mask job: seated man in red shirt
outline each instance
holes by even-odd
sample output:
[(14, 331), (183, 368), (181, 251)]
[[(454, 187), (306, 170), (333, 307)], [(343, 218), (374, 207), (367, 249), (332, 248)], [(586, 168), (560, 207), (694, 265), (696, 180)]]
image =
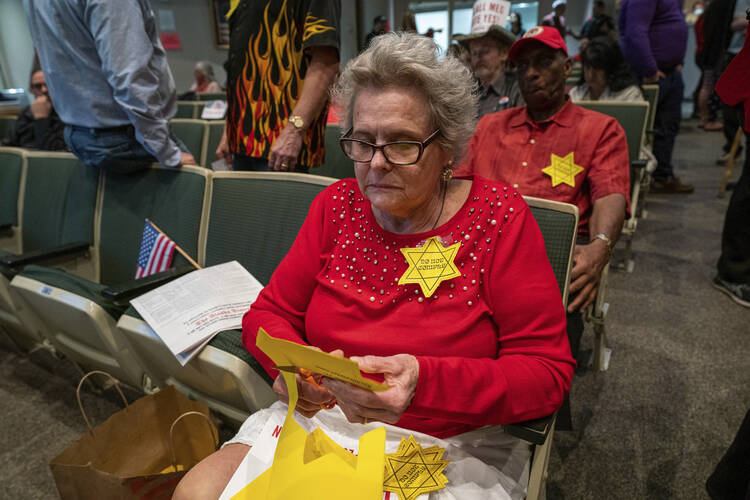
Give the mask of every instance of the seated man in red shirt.
[[(469, 146), (468, 161), (458, 170), (457, 175), (473, 174), (514, 185), (521, 194), (575, 204), (580, 210), (579, 242), (576, 246), (571, 277), (569, 313), (579, 312), (594, 301), (602, 271), (607, 263), (629, 208), (629, 161), (625, 133), (615, 119), (577, 106), (571, 102), (565, 92), (565, 81), (572, 71), (564, 41), (556, 29), (549, 27), (537, 27), (531, 29), (510, 48), (509, 59), (516, 65), (519, 84), (526, 106), (513, 108), (485, 116), (480, 120)], [(570, 315), (568, 331), (573, 353), (577, 352), (583, 325), (580, 314)]]

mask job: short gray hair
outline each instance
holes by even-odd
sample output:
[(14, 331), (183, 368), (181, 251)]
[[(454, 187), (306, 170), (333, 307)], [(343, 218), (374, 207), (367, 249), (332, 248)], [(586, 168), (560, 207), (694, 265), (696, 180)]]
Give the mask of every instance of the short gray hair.
[(213, 67), (210, 62), (206, 61), (198, 61), (195, 65), (195, 70), (199, 71), (207, 80), (212, 81), (216, 81), (214, 74)]
[(429, 112), (429, 121), (433, 127), (442, 131), (436, 140), (445, 149), (452, 152), (454, 161), (458, 164), (463, 158), (467, 144), (475, 129), (477, 112), (477, 100), (476, 83), (470, 72), (457, 58), (450, 56), (439, 58), (440, 48), (432, 39), (415, 34), (402, 32), (385, 34), (374, 38), (369, 48), (348, 63), (331, 92), (335, 105), (339, 108), (343, 122), (343, 130), (348, 130), (352, 125), (354, 100), (363, 89), (407, 88), (416, 90), (424, 96)]

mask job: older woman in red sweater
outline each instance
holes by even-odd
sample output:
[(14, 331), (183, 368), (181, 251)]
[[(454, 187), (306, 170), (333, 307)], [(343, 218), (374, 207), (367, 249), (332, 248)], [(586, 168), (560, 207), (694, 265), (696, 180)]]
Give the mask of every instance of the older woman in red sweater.
[[(411, 34), (388, 34), (375, 38), (370, 48), (347, 65), (334, 92), (347, 132), (341, 140), (343, 151), (354, 161), (356, 178), (343, 180), (327, 188), (316, 198), (296, 241), (243, 321), (243, 343), (276, 380), (274, 388), (286, 402), (286, 387), (270, 359), (255, 346), (259, 326), (276, 337), (338, 353), (358, 362), (362, 371), (381, 374), (390, 389), (376, 393), (335, 380), (323, 379), (320, 387), (297, 377), (299, 397), (297, 409), (309, 427), (320, 427), (335, 439), (357, 438), (375, 426), (386, 424), (388, 452), (403, 435), (414, 434), (420, 445), (442, 445), (452, 463), (445, 471), (455, 495), (468, 498), (518, 498), (524, 495), (528, 447), (492, 425), (517, 422), (547, 415), (559, 408), (575, 370), (565, 332), (565, 312), (537, 223), (520, 195), (509, 186), (475, 177), (452, 178), (453, 165), (461, 159), (475, 124), (476, 99), (470, 72), (454, 57), (438, 58), (434, 41)], [(266, 424), (286, 412), (284, 402), (250, 416), (233, 440), (190, 472), (179, 487), (176, 498), (217, 496), (251, 446), (256, 446)], [(461, 468), (461, 477), (452, 477), (451, 467)], [(337, 406), (325, 412), (320, 408), (334, 402)]]

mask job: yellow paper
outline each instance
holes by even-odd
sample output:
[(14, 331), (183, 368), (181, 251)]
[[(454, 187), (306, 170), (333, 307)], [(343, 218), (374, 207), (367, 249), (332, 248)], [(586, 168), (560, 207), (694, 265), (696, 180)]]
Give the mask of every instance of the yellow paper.
[(441, 489), (445, 487), (448, 481), (443, 472), (450, 461), (441, 459), (445, 449), (435, 446), (424, 449), (415, 441), (411, 434), (408, 439), (402, 439), (397, 452), (386, 455), (386, 465), (384, 485), (384, 490), (396, 493), (401, 500), (411, 500), (422, 494)]
[(240, 0), (231, 0), (230, 3), (230, 8), (226, 15), (226, 19), (229, 19), (232, 15), (238, 6), (239, 6)]
[(561, 157), (551, 153), (551, 164), (543, 169), (542, 172), (550, 176), (553, 188), (562, 183), (575, 187), (575, 176), (584, 170), (584, 168), (575, 164), (574, 153), (570, 152), (567, 156)]
[(441, 283), (461, 275), (454, 262), (460, 246), (459, 241), (447, 247), (443, 246), (435, 236), (428, 238), (422, 247), (408, 248), (399, 249), (405, 257), (409, 266), (397, 283), (401, 285), (412, 283), (419, 284), (424, 296), (428, 298), (435, 292)]
[[(259, 328), (256, 345), (265, 353), (279, 366), (288, 365), (306, 369), (329, 378), (340, 380), (370, 391), (382, 391), (387, 390), (389, 386), (362, 377), (358, 364), (350, 359), (336, 357), (287, 340), (277, 339), (270, 336), (263, 328)], [(282, 358), (286, 360), (283, 364), (276, 359)]]
[[(269, 500), (347, 500), (354, 498), (365, 500), (381, 500), (383, 490), (383, 472), (385, 465), (385, 427), (380, 427), (360, 437), (359, 453), (356, 457), (339, 446), (318, 429), (309, 435), (292, 417), (298, 398), (296, 381), (294, 373), (281, 372), (288, 389), (289, 407), (277, 446), (272, 466), (233, 497), (232, 500), (264, 499)], [(261, 329), (256, 344), (278, 365), (298, 365), (282, 352), (283, 344), (278, 344)]]

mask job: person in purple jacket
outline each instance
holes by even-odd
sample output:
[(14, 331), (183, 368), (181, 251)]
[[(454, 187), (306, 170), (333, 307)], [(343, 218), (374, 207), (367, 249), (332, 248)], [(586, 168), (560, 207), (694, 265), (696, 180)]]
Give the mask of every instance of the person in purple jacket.
[(688, 30), (681, 8), (681, 0), (622, 0), (619, 15), (620, 38), (623, 55), (644, 83), (658, 83), (660, 92), (656, 110), (653, 151), (659, 164), (653, 174), (651, 191), (658, 193), (691, 193), (695, 190), (692, 185), (683, 183), (674, 175), (672, 163), (672, 154), (676, 137), (679, 131), (684, 84), (681, 72), (687, 45)]

